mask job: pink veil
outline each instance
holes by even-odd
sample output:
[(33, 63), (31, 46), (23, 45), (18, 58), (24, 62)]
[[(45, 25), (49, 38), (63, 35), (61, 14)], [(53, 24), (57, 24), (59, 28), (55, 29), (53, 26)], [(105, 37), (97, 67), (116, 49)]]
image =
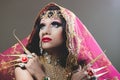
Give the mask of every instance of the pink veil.
[[(66, 36), (67, 34), (67, 46), (69, 50), (69, 52), (73, 53), (77, 55), (79, 60), (82, 59), (86, 59), (88, 63), (93, 60), (98, 56), (101, 55), (101, 57), (93, 63), (92, 68), (99, 68), (105, 66), (107, 66), (108, 67), (103, 70), (99, 71), (98, 74), (101, 73), (106, 72), (106, 71), (108, 72), (104, 75), (100, 77), (99, 76), (99, 80), (111, 80), (120, 79), (120, 75), (119, 73), (111, 63), (102, 50), (94, 38), (85, 26), (79, 19), (76, 15), (67, 9), (60, 6), (54, 3), (51, 3), (49, 4), (42, 9), (38, 15), (40, 15), (43, 10), (44, 12), (44, 9), (50, 5), (56, 5), (60, 7), (61, 8), (61, 12), (67, 23)], [(6, 68), (4, 66), (4, 70), (2, 67), (3, 63), (7, 61), (13, 60), (15, 58), (13, 57), (14, 58), (4, 56), (0, 56), (0, 63), (1, 61), (0, 67), (1, 65), (0, 74), (0, 80), (2, 79), (3, 80), (13, 80), (14, 78), (14, 67)], [(10, 48), (5, 51), (0, 54), (2, 54), (6, 55), (7, 54), (14, 54), (23, 53), (23, 50), (20, 44), (18, 43), (16, 44)], [(26, 38), (22, 40), (22, 42), (25, 46), (27, 44), (28, 40), (28, 38)], [(12, 64), (10, 64), (5, 65), (8, 66)]]
[(110, 80), (118, 78), (119, 79), (120, 79), (120, 75), (119, 73), (112, 64), (106, 56), (105, 54), (100, 47), (94, 38), (91, 34), (82, 23), (76, 16), (75, 22), (76, 30), (81, 30), (79, 31), (78, 31), (78, 35), (83, 37), (82, 41), (83, 40), (81, 43), (82, 47), (79, 53), (79, 58), (82, 56), (84, 59), (86, 56), (90, 59), (89, 60), (95, 59), (97, 56), (102, 55), (93, 65), (92, 67), (94, 68), (98, 68), (103, 66), (107, 66), (108, 67), (104, 70), (99, 73), (101, 73), (105, 71), (108, 71), (108, 73), (98, 79), (101, 80), (106, 79)]
[[(16, 44), (9, 48), (5, 51), (1, 53), (2, 55), (0, 55), (0, 80), (15, 80), (14, 73), (14, 65), (13, 67), (11, 63), (9, 63), (9, 62), (16, 59), (16, 57), (6, 56), (3, 55), (8, 55), (20, 54), (24, 53), (24, 52), (20, 44), (18, 43), (16, 43)], [(21, 41), (24, 45), (26, 45), (28, 41), (28, 37), (24, 39)]]
[[(68, 24), (68, 28), (66, 32), (69, 39), (68, 40), (68, 48), (72, 53), (76, 53), (77, 52), (78, 60), (82, 59), (86, 59), (88, 61), (88, 65), (90, 61), (95, 59), (97, 57), (101, 55), (102, 56), (97, 59), (99, 60), (97, 60), (93, 63), (92, 68), (99, 68), (105, 66), (107, 66), (107, 68), (96, 73), (97, 74), (98, 74), (102, 73), (107, 72), (106, 74), (98, 78), (100, 80), (117, 80), (115, 79), (119, 80), (120, 79), (120, 75), (118, 71), (115, 68), (107, 57), (104, 52), (100, 47), (94, 38), (85, 26), (76, 15), (67, 9), (63, 8), (61, 8), (65, 10), (63, 10), (63, 14)], [(76, 50), (77, 48), (77, 51)]]
[[(69, 37), (68, 42), (68, 49), (74, 53), (78, 52), (77, 53), (79, 61), (81, 59), (86, 59), (88, 61), (88, 65), (90, 61), (95, 59), (97, 57), (101, 55), (102, 56), (97, 59), (99, 60), (97, 60), (93, 63), (92, 68), (99, 68), (105, 66), (107, 66), (107, 68), (96, 73), (97, 74), (98, 74), (102, 73), (107, 72), (106, 74), (98, 78), (100, 80), (114, 80), (118, 79), (118, 80), (120, 79), (120, 75), (118, 71), (115, 68), (107, 57), (104, 52), (100, 47), (94, 38), (85, 26), (76, 15), (67, 9), (63, 8), (64, 10), (63, 9), (63, 14), (68, 24), (68, 30), (66, 31), (67, 33), (68, 39)], [(74, 50), (77, 49), (77, 51)]]

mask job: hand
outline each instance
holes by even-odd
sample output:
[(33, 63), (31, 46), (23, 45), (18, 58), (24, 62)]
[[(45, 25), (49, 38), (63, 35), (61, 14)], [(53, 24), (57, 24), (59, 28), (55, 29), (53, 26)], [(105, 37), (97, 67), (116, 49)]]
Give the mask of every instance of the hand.
[(79, 64), (79, 68), (77, 70), (73, 71), (73, 74), (71, 80), (84, 80), (82, 79), (87, 80), (88, 80), (87, 77), (87, 73), (86, 75), (84, 68), (83, 70)]
[(43, 66), (40, 62), (39, 57), (34, 53), (32, 53), (32, 57), (33, 56), (31, 59), (30, 57), (28, 61), (25, 65), (25, 66), (29, 73), (36, 78), (40, 80), (41, 78), (45, 76), (45, 74), (43, 70)]
[[(16, 80), (24, 80), (22, 79), (27, 80), (33, 80), (33, 77), (37, 79), (35, 80), (42, 80), (42, 79), (45, 75), (43, 69), (42, 70), (42, 65), (39, 60), (38, 56), (33, 53), (31, 54), (25, 54), (17, 55), (19, 58), (14, 61), (17, 61), (19, 63), (15, 64), (19, 66), (20, 67), (16, 67), (15, 70), (15, 74)], [(15, 54), (14, 56), (16, 56)]]
[(96, 80), (100, 77), (108, 73), (108, 71), (97, 74), (97, 72), (98, 72), (108, 67), (106, 66), (105, 66), (98, 68), (94, 69), (90, 66), (89, 65), (85, 66), (82, 68), (81, 68), (80, 64), (79, 67), (76, 71), (73, 71), (72, 80)]

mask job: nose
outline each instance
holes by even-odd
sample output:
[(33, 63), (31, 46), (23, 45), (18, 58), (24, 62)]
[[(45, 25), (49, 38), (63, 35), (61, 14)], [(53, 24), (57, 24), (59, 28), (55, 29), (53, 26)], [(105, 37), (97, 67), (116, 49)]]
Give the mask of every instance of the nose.
[(49, 26), (45, 27), (42, 33), (44, 35), (50, 35), (51, 33), (51, 28), (52, 27)]

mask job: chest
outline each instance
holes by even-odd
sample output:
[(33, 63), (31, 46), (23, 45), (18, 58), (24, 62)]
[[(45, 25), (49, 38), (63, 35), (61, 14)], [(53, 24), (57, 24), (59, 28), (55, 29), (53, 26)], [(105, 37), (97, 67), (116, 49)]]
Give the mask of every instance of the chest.
[(67, 80), (67, 78), (65, 68), (61, 67), (63, 66), (58, 65), (55, 63), (49, 63), (44, 59), (40, 59), (40, 61), (43, 65), (46, 75), (46, 76), (50, 77), (51, 80)]

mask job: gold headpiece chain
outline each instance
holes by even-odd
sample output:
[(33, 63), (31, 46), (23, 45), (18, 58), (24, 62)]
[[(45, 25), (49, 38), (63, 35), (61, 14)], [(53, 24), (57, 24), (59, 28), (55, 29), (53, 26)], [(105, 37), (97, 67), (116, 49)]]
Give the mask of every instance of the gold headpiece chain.
[(62, 15), (60, 10), (49, 10), (44, 12), (42, 12), (44, 13), (40, 15), (41, 19), (44, 18), (57, 18), (61, 16)]

